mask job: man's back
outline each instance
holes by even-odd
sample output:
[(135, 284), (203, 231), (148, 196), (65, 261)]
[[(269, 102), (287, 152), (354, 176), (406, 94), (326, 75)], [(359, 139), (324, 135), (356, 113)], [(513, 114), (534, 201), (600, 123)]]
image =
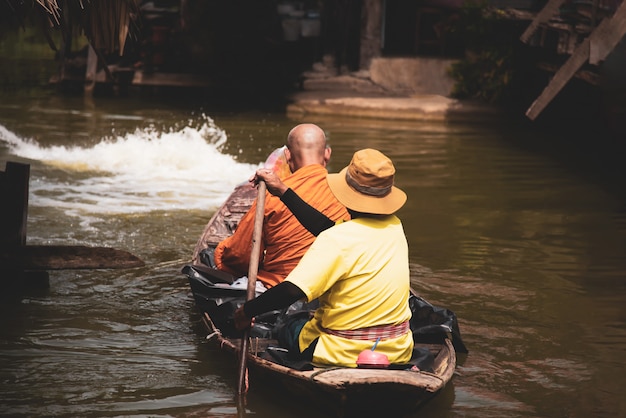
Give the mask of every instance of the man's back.
[[(293, 128), (288, 137), (288, 147), (285, 153), (293, 174), (284, 179), (284, 184), (292, 189), (312, 206), (334, 221), (350, 219), (348, 212), (332, 193), (327, 185), (325, 164), (330, 156), (330, 150), (326, 145), (325, 135), (319, 127), (311, 124), (303, 124)], [(314, 236), (305, 229), (280, 199), (268, 193), (266, 198), (261, 249), (263, 254), (257, 277), (266, 287), (271, 287), (281, 282), (297, 264), (314, 240)], [(220, 243), (215, 252), (215, 261), (218, 268), (240, 276), (246, 275), (248, 271), (256, 205), (256, 200), (250, 210), (241, 220), (234, 235)]]
[[(264, 229), (265, 258), (262, 267), (263, 273), (259, 272), (259, 278), (266, 276), (264, 283), (274, 286), (284, 279), (294, 268), (316, 238), (308, 231), (304, 227), (277, 197), (272, 196), (271, 200), (278, 201), (276, 205), (267, 208)], [(326, 179), (327, 172), (324, 167), (317, 165), (310, 165), (299, 170), (283, 182), (306, 201), (333, 221), (346, 220), (350, 218), (344, 206), (338, 202), (328, 187)]]

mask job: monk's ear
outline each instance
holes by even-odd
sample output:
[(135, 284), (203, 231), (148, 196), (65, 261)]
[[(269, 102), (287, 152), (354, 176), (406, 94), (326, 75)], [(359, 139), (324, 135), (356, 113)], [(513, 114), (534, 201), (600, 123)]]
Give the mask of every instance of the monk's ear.
[(324, 160), (325, 166), (330, 160), (332, 151), (330, 147), (328, 146), (327, 146), (324, 151)]
[(292, 173), (296, 171), (295, 162), (292, 157), (292, 153), (290, 152), (288, 148), (285, 148), (284, 153), (285, 159), (289, 168), (291, 172)]

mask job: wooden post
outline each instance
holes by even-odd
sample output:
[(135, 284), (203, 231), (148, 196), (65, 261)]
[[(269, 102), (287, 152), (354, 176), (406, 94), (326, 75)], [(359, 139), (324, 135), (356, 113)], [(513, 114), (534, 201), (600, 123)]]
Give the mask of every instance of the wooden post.
[(32, 246), (26, 245), (30, 165), (7, 161), (5, 172), (0, 172), (0, 195), (2, 203), (0, 207), (0, 282), (4, 288), (11, 287), (21, 290), (28, 283), (28, 287), (48, 287), (48, 270), (61, 269), (95, 269), (130, 268), (143, 266), (144, 262), (132, 254), (125, 251), (102, 247), (66, 246)]
[(363, 4), (360, 45), (360, 58), (359, 69), (369, 69), (372, 59), (381, 56), (382, 46), (383, 14), (382, 10), (383, 6), (382, 1), (378, 0), (365, 0)]
[[(13, 162), (7, 162), (5, 172), (0, 173), (0, 194), (3, 202), (0, 206), (0, 255), (9, 251), (20, 251), (26, 247), (28, 204), (30, 165)], [(39, 271), (35, 272), (27, 271), (21, 266), (14, 265), (12, 256), (9, 263), (0, 263), (0, 281), (3, 285), (3, 289), (7, 291), (15, 290), (20, 291), (24, 288), (24, 283), (28, 282), (31, 287), (47, 288), (49, 276), (47, 271)]]
[(1, 189), (3, 204), (1, 205), (0, 220), (0, 242), (2, 247), (20, 247), (26, 245), (26, 234), (28, 203), (30, 166), (28, 164), (24, 164), (13, 162), (6, 162), (6, 171), (2, 174)]

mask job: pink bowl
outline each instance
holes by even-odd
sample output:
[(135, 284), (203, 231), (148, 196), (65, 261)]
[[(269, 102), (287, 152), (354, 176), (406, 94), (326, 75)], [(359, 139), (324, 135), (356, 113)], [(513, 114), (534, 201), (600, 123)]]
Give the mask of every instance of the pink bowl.
[(368, 349), (361, 352), (358, 357), (356, 363), (359, 368), (387, 368), (390, 364), (388, 357), (384, 354), (377, 352)]

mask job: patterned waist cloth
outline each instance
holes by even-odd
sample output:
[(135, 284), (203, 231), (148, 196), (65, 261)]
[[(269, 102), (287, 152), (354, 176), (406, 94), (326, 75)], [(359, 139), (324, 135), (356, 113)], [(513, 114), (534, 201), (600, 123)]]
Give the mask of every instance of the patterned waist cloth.
[(404, 322), (396, 325), (388, 325), (376, 326), (352, 330), (335, 330), (324, 328), (321, 329), (326, 333), (344, 338), (358, 340), (366, 340), (375, 341), (379, 338), (384, 339), (396, 338), (404, 335), (410, 330), (409, 321)]

